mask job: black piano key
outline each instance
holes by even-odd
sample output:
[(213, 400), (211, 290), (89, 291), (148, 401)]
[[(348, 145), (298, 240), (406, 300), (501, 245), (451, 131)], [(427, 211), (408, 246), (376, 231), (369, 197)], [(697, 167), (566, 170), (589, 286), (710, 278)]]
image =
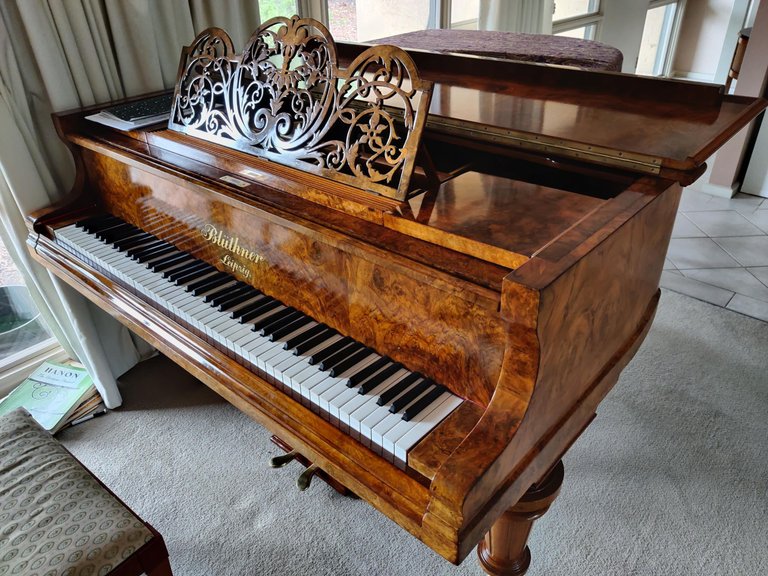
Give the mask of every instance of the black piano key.
[(123, 230), (121, 231), (97, 236), (97, 238), (106, 244), (113, 245), (115, 241), (117, 241), (127, 237), (131, 237), (135, 236), (135, 232), (130, 230)]
[(161, 241), (160, 245), (140, 251), (131, 257), (141, 263), (143, 263), (161, 256), (174, 252), (178, 252), (174, 246)]
[(145, 233), (139, 229), (134, 230), (118, 236), (120, 237), (114, 237), (110, 238), (110, 242), (114, 248), (123, 245), (123, 243), (146, 237)]
[(216, 271), (216, 268), (206, 263), (205, 266), (195, 268), (176, 278), (175, 283), (176, 284), (181, 286), (189, 283), (206, 275)]
[[(192, 284), (188, 285), (186, 289), (191, 292), (194, 296), (197, 296), (204, 292), (223, 285), (233, 281), (233, 279), (230, 275), (220, 272), (212, 277), (208, 277)], [(191, 287), (196, 284), (196, 287)]]
[(269, 336), (269, 341), (276, 341), (290, 334), (300, 328), (313, 321), (311, 317), (302, 314), (288, 324), (273, 331)]
[(102, 228), (98, 230), (93, 233), (97, 238), (102, 239), (106, 236), (126, 230), (131, 228), (133, 226), (123, 221), (118, 222)]
[(267, 296), (265, 299), (255, 302), (236, 311), (231, 314), (231, 318), (238, 319), (240, 323), (246, 323), (282, 305), (280, 302)]
[(326, 358), (322, 361), (318, 363), (318, 369), (325, 371), (329, 371), (338, 364), (361, 350), (365, 349), (364, 345), (355, 342), (350, 346), (346, 347), (342, 350)]
[(189, 284), (185, 287), (186, 291), (191, 292), (195, 290), (208, 285), (213, 279), (224, 278), (230, 278), (226, 273), (220, 273), (211, 278), (201, 279), (198, 281)]
[(221, 311), (225, 311), (234, 308), (250, 299), (260, 295), (261, 293), (249, 285), (241, 283), (211, 299), (210, 302), (211, 306), (216, 307)]
[(284, 350), (292, 350), (304, 342), (313, 338), (327, 331), (332, 330), (323, 324), (319, 324), (288, 340), (284, 345)]
[(88, 224), (84, 229), (91, 234), (95, 234), (100, 231), (105, 230), (124, 223), (122, 220), (113, 216), (108, 217), (97, 222), (93, 222)]
[(155, 265), (168, 260), (182, 254), (184, 254), (177, 249), (173, 245), (169, 245), (167, 250), (159, 251), (149, 255), (144, 259), (143, 263), (149, 268)]
[(351, 355), (331, 367), (329, 371), (329, 376), (334, 377), (343, 373), (372, 354), (372, 350), (366, 347), (361, 345), (361, 348)]
[(390, 365), (363, 382), (358, 389), (358, 394), (367, 394), (394, 374), (404, 367), (399, 363), (395, 363)]
[(325, 330), (313, 337), (303, 341), (300, 343), (294, 346), (293, 353), (295, 356), (303, 355), (317, 346), (330, 339), (338, 333), (334, 330), (328, 327)]
[(347, 386), (350, 388), (356, 386), (392, 362), (389, 358), (382, 357), (371, 364), (350, 376)]
[(125, 251), (136, 246), (156, 240), (156, 238), (146, 233), (144, 233), (135, 237), (123, 239), (116, 242), (114, 242), (114, 247), (119, 251)]
[(147, 256), (144, 261), (148, 268), (158, 264), (162, 264), (182, 256), (188, 256), (172, 247), (168, 245), (169, 251), (162, 253), (157, 253)]
[(443, 385), (435, 385), (435, 387), (406, 409), (402, 418), (405, 421), (409, 421), (425, 409), (447, 390)]
[(154, 272), (160, 272), (190, 259), (190, 255), (183, 252), (170, 255), (151, 262), (148, 267)]
[(164, 241), (157, 239), (155, 239), (147, 244), (139, 245), (135, 247), (130, 248), (126, 250), (126, 254), (133, 259), (137, 259), (145, 253), (158, 248), (163, 247), (169, 245)]
[(231, 300), (243, 294), (247, 293), (249, 289), (255, 290), (247, 284), (239, 280), (235, 285), (228, 290), (206, 300), (208, 302), (214, 307), (218, 307), (224, 302)]
[(252, 330), (258, 332), (263, 336), (267, 336), (273, 330), (281, 326), (284, 322), (289, 321), (294, 318), (297, 311), (291, 307), (285, 307), (284, 309), (276, 311), (275, 313), (254, 323)]
[(273, 321), (259, 329), (261, 335), (271, 341), (275, 341), (271, 337), (274, 332), (290, 325), (294, 322), (304, 317), (304, 314), (294, 309), (292, 312), (279, 318), (275, 318)]
[(235, 320), (248, 312), (241, 313), (241, 311), (251, 309), (252, 306), (269, 302), (270, 298), (257, 290), (252, 288), (250, 292), (246, 292), (238, 297), (223, 304), (219, 308), (219, 312), (229, 312), (229, 317)]
[(380, 395), (377, 401), (377, 405), (382, 406), (391, 401), (404, 392), (413, 384), (422, 377), (419, 373), (415, 372), (410, 374), (409, 374), (397, 382), (387, 390)]
[(162, 273), (163, 278), (167, 279), (171, 282), (175, 282), (176, 279), (191, 271), (200, 269), (209, 265), (204, 262), (194, 259), (191, 260), (172, 270), (167, 270)]
[[(225, 296), (229, 294), (230, 287), (223, 287), (219, 289), (209, 293), (204, 298), (204, 302), (210, 303), (214, 298), (219, 297), (223, 295)], [(239, 283), (235, 285), (245, 284), (241, 282), (237, 282)]]
[(105, 225), (108, 225), (112, 222), (121, 220), (109, 214), (101, 214), (103, 215), (93, 216), (77, 222), (75, 227), (81, 228), (90, 233), (94, 230), (96, 230)]
[(203, 285), (203, 286), (193, 290), (189, 290), (187, 285), (183, 288), (196, 296), (202, 296), (210, 292), (219, 288), (228, 288), (232, 286), (235, 278), (229, 277), (222, 278), (215, 274), (212, 276), (208, 276), (202, 279), (210, 282)]
[(350, 337), (344, 337), (329, 346), (309, 357), (308, 362), (311, 365), (315, 365), (339, 351), (345, 348), (354, 342)]
[(400, 397), (396, 399), (390, 407), (390, 412), (395, 413), (400, 412), (424, 392), (432, 386), (434, 385), (434, 382), (428, 379), (424, 379)]
[(132, 225), (127, 225), (124, 227), (118, 227), (96, 236), (108, 243), (113, 243), (124, 238), (136, 236), (141, 231)]

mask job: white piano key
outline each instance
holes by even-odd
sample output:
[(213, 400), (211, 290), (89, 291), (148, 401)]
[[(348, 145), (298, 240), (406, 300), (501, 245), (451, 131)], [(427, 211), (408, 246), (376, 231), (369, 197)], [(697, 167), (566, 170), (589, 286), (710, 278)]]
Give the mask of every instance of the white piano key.
[[(370, 431), (368, 424), (375, 423), (379, 421), (384, 415), (388, 409), (384, 407), (384, 412), (381, 411), (382, 407), (380, 407), (375, 403), (379, 395), (395, 382), (399, 380), (407, 374), (406, 370), (400, 369), (373, 389), (367, 394), (358, 396), (364, 399), (363, 402), (355, 402), (349, 407), (345, 406), (344, 410), (349, 412), (349, 422), (350, 430), (354, 430), (359, 436), (361, 440), (364, 438), (369, 438)], [(370, 415), (379, 409), (375, 416)], [(368, 419), (365, 427), (362, 423)], [(366, 445), (370, 445), (369, 439)], [(364, 434), (367, 430), (368, 435)]]
[(414, 419), (418, 423), (410, 431), (400, 438), (394, 444), (394, 453), (397, 460), (407, 463), (407, 455), (408, 451), (449, 414), (462, 403), (461, 398), (446, 392), (442, 396), (448, 396), (447, 401), (437, 409), (427, 414), (420, 414)]

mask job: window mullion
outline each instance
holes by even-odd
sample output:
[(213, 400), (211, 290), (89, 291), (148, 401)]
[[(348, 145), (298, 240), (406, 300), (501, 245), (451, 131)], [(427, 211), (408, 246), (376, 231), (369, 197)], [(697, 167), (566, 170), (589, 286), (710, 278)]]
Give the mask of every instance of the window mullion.
[(586, 26), (593, 25), (598, 26), (603, 18), (602, 14), (597, 13), (574, 17), (554, 22), (552, 25), (552, 33), (555, 34)]

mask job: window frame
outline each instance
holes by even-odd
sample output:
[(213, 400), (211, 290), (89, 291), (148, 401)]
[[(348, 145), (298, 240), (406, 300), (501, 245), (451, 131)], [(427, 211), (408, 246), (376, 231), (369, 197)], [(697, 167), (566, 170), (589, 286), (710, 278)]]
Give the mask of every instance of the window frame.
[[(590, 0), (588, 10), (586, 13), (572, 17), (555, 20), (553, 14), (552, 28), (552, 35), (556, 35), (583, 27), (588, 29), (589, 26), (593, 26), (594, 32), (588, 40), (598, 40), (600, 36), (603, 14), (600, 0)], [(554, 14), (554, 4), (553, 6), (553, 12)]]
[[(672, 5), (676, 6), (674, 14), (670, 19), (667, 13), (664, 15), (659, 46), (656, 56), (651, 77), (668, 77), (670, 76), (686, 2), (686, 0), (650, 0), (646, 13), (653, 9)], [(637, 63), (635, 66), (635, 74), (637, 67)]]

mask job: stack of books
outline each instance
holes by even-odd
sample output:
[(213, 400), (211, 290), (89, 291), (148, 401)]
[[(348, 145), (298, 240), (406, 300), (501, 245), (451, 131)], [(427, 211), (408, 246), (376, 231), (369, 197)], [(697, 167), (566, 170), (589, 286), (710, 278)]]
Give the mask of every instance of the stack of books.
[(26, 379), (19, 384), (10, 394), (0, 401), (0, 416), (19, 407), (25, 408), (41, 426), (53, 434), (68, 426), (75, 425), (107, 412), (106, 408), (87, 371), (83, 366), (74, 362), (64, 363), (44, 362)]

